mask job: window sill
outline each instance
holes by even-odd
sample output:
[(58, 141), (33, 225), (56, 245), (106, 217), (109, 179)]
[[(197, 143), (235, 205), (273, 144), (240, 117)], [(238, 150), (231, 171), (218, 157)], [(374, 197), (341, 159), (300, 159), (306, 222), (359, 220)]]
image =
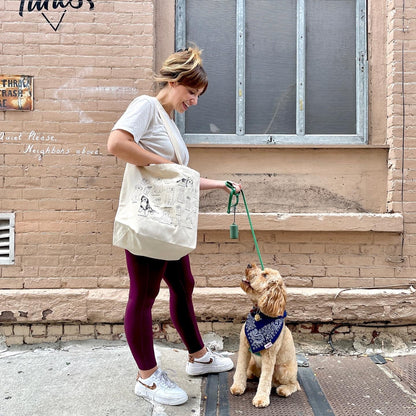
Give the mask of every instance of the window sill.
[[(250, 216), (255, 231), (285, 231), (308, 232), (380, 232), (401, 233), (403, 230), (403, 217), (401, 214), (363, 213), (252, 213)], [(199, 213), (199, 220), (198, 229), (202, 231), (207, 230), (221, 230), (228, 229), (233, 220), (233, 214), (203, 213)], [(240, 230), (250, 230), (249, 222), (245, 213), (236, 214), (236, 223)]]
[(265, 144), (261, 145), (257, 144), (233, 144), (205, 143), (187, 143), (187, 148), (209, 148), (213, 149), (218, 148), (236, 148), (240, 149), (244, 148), (255, 149), (253, 148), (263, 149), (267, 148), (276, 149), (276, 148), (285, 149), (348, 149), (352, 150), (363, 149), (369, 150), (374, 149), (389, 149), (390, 145), (353, 144), (283, 144)]

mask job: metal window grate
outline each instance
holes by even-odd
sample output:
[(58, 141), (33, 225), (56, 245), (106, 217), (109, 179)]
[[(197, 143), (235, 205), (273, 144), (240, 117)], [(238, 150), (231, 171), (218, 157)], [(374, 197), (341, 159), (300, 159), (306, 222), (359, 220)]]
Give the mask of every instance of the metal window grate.
[[(325, 0), (310, 2), (303, 0), (293, 0), (287, 4), (288, 10), (295, 5), (294, 15), (290, 14), (281, 21), (296, 24), (296, 37), (292, 36), (295, 53), (296, 82), (290, 76), (279, 86), (287, 88), (279, 93), (274, 89), (266, 88), (272, 92), (263, 100), (276, 101), (276, 112), (266, 112), (260, 122), (255, 113), (260, 108), (255, 95), (260, 84), (257, 78), (250, 81), (250, 55), (252, 65), (258, 67), (257, 50), (251, 47), (254, 38), (249, 39), (249, 22), (261, 26), (260, 18), (265, 9), (244, 0), (227, 3), (226, 14), (230, 13), (231, 4), (235, 5), (233, 25), (228, 25), (213, 34), (210, 25), (199, 23), (211, 21), (218, 15), (218, 2), (176, 0), (176, 26), (175, 33), (176, 49), (184, 49), (189, 41), (194, 42), (203, 49), (210, 49), (205, 46), (208, 37), (208, 45), (217, 45), (228, 39), (227, 47), (235, 46), (235, 88), (228, 90), (227, 96), (235, 94), (235, 111), (229, 104), (225, 113), (212, 123), (212, 114), (199, 106), (192, 115), (194, 124), (187, 126), (185, 113), (175, 115), (175, 121), (187, 144), (220, 144), (253, 145), (318, 144), (323, 145), (368, 144), (368, 71), (367, 48), (367, 0)], [(332, 49), (319, 47), (322, 34), (320, 20), (327, 23), (333, 31), (330, 37)], [(279, 109), (282, 102), (286, 103), (288, 119), (271, 133), (270, 129)], [(319, 53), (328, 54), (346, 73), (340, 75), (333, 65), (324, 65)], [(329, 103), (339, 101), (333, 89), (328, 87), (330, 78), (347, 107), (343, 108)], [(221, 70), (216, 61), (214, 74), (219, 78), (211, 83), (218, 84), (227, 70), (225, 66)], [(216, 129), (221, 117), (229, 121), (235, 112), (235, 129), (223, 120), (222, 129)], [(271, 18), (259, 32), (259, 44), (266, 28), (270, 29), (277, 23)], [(208, 69), (215, 55), (206, 54), (204, 64)], [(294, 68), (282, 61), (281, 65), (291, 74)], [(350, 30), (339, 30), (338, 23), (345, 22)], [(269, 0), (263, 2), (276, 10), (275, 2)], [(326, 109), (314, 104), (315, 100), (326, 103)], [(230, 26), (235, 30), (235, 37), (229, 35)], [(201, 22), (194, 20), (195, 16), (203, 16)], [(206, 5), (205, 13), (201, 13), (201, 5)], [(309, 61), (314, 62), (316, 66), (313, 71)], [(342, 55), (348, 66), (339, 60)], [(212, 13), (211, 20), (206, 18), (207, 13)], [(348, 99), (344, 92), (350, 93)], [(271, 79), (276, 76), (271, 72)], [(332, 117), (336, 111), (337, 117)], [(327, 96), (322, 95), (323, 90)]]
[(15, 259), (14, 252), (15, 221), (15, 217), (14, 213), (0, 213), (0, 265), (10, 264), (14, 264)]

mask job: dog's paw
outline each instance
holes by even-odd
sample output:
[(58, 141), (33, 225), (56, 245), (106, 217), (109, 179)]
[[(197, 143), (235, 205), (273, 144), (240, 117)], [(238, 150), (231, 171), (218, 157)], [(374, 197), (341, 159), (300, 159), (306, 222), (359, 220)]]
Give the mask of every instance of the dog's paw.
[(238, 396), (238, 395), (242, 395), (245, 391), (245, 387), (246, 386), (235, 383), (230, 387), (230, 390), (231, 394)]
[(269, 395), (261, 394), (262, 393), (257, 393), (253, 399), (252, 403), (255, 407), (262, 408), (269, 406), (270, 402), (270, 398)]
[(282, 385), (276, 388), (276, 393), (280, 396), (285, 397), (289, 397), (290, 395), (298, 390), (300, 390), (300, 386), (298, 384), (297, 386), (294, 384), (290, 384), (286, 385)]

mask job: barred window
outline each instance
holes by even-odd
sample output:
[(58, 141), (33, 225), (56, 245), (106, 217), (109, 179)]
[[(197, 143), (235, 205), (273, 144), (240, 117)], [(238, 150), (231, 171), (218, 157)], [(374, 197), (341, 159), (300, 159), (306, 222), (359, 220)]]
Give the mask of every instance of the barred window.
[(367, 88), (368, 80), (366, 30), (366, 0), (176, 0), (176, 49), (184, 48), (190, 43), (196, 43), (203, 51), (204, 66), (209, 76), (209, 88), (189, 114), (177, 114), (177, 123), (187, 143), (238, 144), (360, 144), (367, 143)]

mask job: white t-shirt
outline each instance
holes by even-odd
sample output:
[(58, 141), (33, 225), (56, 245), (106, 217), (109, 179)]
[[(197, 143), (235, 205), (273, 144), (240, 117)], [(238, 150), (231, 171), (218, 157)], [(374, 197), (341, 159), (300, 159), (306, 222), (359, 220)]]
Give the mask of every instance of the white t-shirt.
[[(134, 99), (129, 105), (125, 112), (115, 124), (112, 130), (124, 130), (133, 135), (135, 142), (145, 149), (163, 157), (171, 161), (178, 163), (174, 150), (158, 110), (158, 102), (156, 97), (143, 95)], [(188, 166), (189, 160), (189, 154), (185, 143), (176, 125), (163, 108), (161, 105), (161, 111), (165, 111), (167, 122), (170, 122), (170, 127), (178, 142), (183, 164)]]

